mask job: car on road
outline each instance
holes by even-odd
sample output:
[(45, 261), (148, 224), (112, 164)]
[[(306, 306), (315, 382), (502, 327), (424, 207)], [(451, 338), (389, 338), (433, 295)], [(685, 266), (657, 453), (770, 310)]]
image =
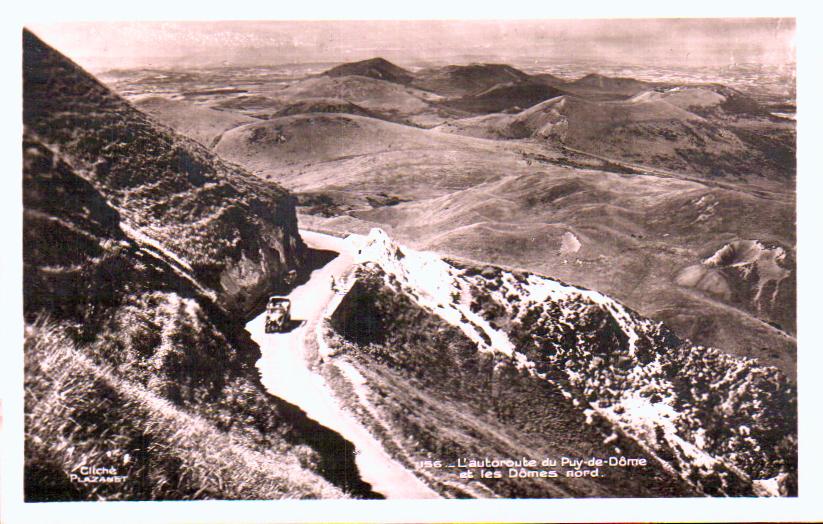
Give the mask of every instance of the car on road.
[(291, 320), (290, 314), (291, 302), (287, 297), (279, 296), (271, 296), (267, 302), (265, 318), (265, 333), (271, 333), (282, 332), (287, 327)]

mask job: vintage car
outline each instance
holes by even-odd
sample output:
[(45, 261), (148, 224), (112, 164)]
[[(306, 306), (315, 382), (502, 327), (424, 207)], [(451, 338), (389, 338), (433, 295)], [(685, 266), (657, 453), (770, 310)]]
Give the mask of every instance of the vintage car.
[(272, 296), (268, 301), (266, 308), (265, 323), (265, 332), (268, 333), (282, 332), (288, 325), (290, 321), (290, 311), (291, 303), (288, 298), (280, 296)]

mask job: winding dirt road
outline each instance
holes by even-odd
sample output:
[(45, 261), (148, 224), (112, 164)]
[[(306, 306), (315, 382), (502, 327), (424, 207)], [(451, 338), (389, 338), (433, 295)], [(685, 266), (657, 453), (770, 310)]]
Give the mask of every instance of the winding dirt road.
[(353, 264), (352, 245), (344, 239), (308, 231), (300, 231), (302, 238), (310, 248), (336, 252), (340, 254), (330, 262), (312, 273), (309, 281), (293, 290), (289, 297), (292, 302), (291, 317), (302, 324), (289, 332), (266, 334), (264, 330), (265, 312), (245, 325), (252, 337), (261, 347), (262, 357), (257, 364), (264, 385), (270, 393), (300, 407), (310, 418), (335, 431), (354, 444), (357, 451), (356, 462), (362, 479), (372, 485), (373, 490), (388, 498), (409, 499), (439, 498), (439, 496), (402, 465), (390, 457), (376, 438), (349, 413), (345, 411), (321, 376), (311, 371), (307, 358), (306, 338), (316, 336), (316, 324), (321, 320), (327, 305), (335, 296), (330, 284), (332, 276), (338, 280)]

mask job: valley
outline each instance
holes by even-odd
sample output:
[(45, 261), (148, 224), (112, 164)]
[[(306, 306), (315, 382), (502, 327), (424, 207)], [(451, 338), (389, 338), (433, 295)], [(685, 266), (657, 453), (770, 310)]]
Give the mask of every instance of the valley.
[[(378, 226), (410, 246), (474, 260), (534, 270), (610, 294), (693, 341), (759, 359), (793, 376), (796, 354), (794, 288), (794, 123), (769, 114), (767, 93), (755, 94), (714, 83), (653, 82), (588, 74), (574, 80), (530, 74), (504, 64), (479, 64), (411, 70), (379, 58), (288, 78), (281, 75), (276, 83), (237, 84), (242, 93), (216, 89), (226, 78), (217, 71), (195, 71), (178, 82), (163, 78), (164, 96), (175, 110), (141, 100), (158, 85), (148, 72), (121, 73), (113, 85), (155, 117), (194, 139), (202, 137), (217, 154), (297, 193), (301, 227), (363, 234)], [(765, 281), (766, 293), (718, 274), (719, 287), (683, 285), (682, 271), (705, 262), (715, 251), (735, 242), (758, 242), (779, 247), (786, 255), (777, 262), (786, 279)], [(563, 248), (563, 238), (576, 238), (573, 252)], [(180, 114), (188, 104), (194, 128)], [(192, 85), (200, 85), (199, 95), (191, 96)]]

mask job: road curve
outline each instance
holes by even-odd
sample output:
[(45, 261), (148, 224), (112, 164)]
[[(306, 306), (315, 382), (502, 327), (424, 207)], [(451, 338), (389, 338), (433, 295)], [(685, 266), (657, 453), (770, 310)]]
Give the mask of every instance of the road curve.
[(334, 296), (331, 286), (331, 278), (339, 279), (353, 264), (352, 247), (348, 241), (328, 235), (300, 230), (303, 240), (310, 248), (334, 251), (340, 254), (326, 265), (312, 272), (309, 281), (293, 290), (289, 295), (292, 302), (292, 319), (303, 323), (288, 333), (266, 334), (264, 330), (264, 313), (249, 322), (246, 327), (252, 338), (261, 347), (262, 357), (257, 363), (263, 385), (272, 394), (300, 407), (310, 418), (335, 431), (354, 444), (357, 451), (356, 462), (362, 479), (372, 485), (373, 490), (388, 498), (409, 499), (439, 498), (439, 496), (402, 465), (390, 457), (376, 438), (348, 412), (344, 410), (322, 377), (311, 371), (306, 358), (306, 337), (316, 336), (314, 327), (321, 318), (327, 305)]

